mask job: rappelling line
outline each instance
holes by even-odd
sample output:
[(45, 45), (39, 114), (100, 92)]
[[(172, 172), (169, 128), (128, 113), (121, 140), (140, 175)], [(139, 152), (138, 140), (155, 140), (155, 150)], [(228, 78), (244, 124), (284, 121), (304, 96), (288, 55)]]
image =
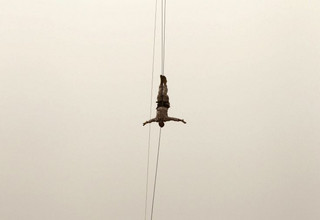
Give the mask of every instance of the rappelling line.
[[(158, 0), (156, 0), (155, 3), (155, 8), (154, 27), (153, 46), (153, 53), (152, 62), (151, 87), (150, 103), (150, 107), (149, 118), (151, 118), (152, 112), (152, 107), (153, 89), (153, 84), (155, 60), (155, 50), (156, 40), (157, 14), (157, 10)], [(147, 209), (148, 197), (149, 179), (149, 173), (150, 155), (150, 149), (151, 131), (151, 124), (149, 124), (149, 129), (148, 146), (147, 165), (146, 189), (145, 202), (145, 220), (147, 219)]]
[(152, 203), (151, 214), (151, 220), (153, 219), (154, 202), (155, 198), (156, 187), (157, 179), (158, 166), (159, 158), (160, 147), (161, 137), (161, 129), (160, 127), (159, 136), (158, 146), (157, 157), (156, 167), (155, 176), (154, 184), (153, 195)]
[(163, 19), (163, 74), (164, 76), (165, 66), (165, 58), (166, 52), (165, 54), (166, 46), (165, 48), (166, 38), (166, 0), (162, 0), (164, 1)]
[[(166, 0), (161, 0), (161, 75), (165, 75), (165, 42), (165, 35), (166, 17)], [(163, 93), (162, 96), (163, 98)]]
[[(161, 75), (164, 75), (165, 55), (165, 32), (166, 14), (166, 0), (161, 0)], [(151, 215), (151, 220), (153, 219), (154, 204), (155, 198), (156, 189), (157, 177), (158, 170), (159, 156), (160, 151), (161, 133), (161, 129), (160, 127), (159, 135), (158, 146), (157, 159), (156, 166), (154, 183), (153, 194), (152, 202)]]
[(164, 75), (164, 73), (165, 67), (164, 69), (165, 63), (165, 36), (166, 18), (166, 0), (161, 0), (161, 75)]
[[(165, 20), (166, 14), (166, 0), (161, 0), (161, 75), (164, 75), (165, 55), (165, 26), (166, 18)], [(160, 150), (161, 136), (161, 129), (160, 127), (158, 145), (157, 157), (155, 175), (154, 182), (152, 199), (151, 216), (151, 220), (153, 219), (154, 204), (155, 198), (156, 187), (157, 179), (158, 167)], [(152, 108), (153, 80), (155, 61), (155, 45), (156, 37), (157, 5), (157, 0), (156, 1), (155, 12), (154, 33), (153, 53), (152, 70), (152, 77), (151, 84), (152, 82), (151, 91), (151, 95), (150, 114), (150, 119), (151, 117)], [(149, 173), (149, 167), (150, 149), (151, 129), (151, 125), (149, 125), (149, 131), (148, 148), (148, 152), (147, 173), (146, 193), (145, 206), (145, 220), (146, 220), (147, 212), (148, 191)]]

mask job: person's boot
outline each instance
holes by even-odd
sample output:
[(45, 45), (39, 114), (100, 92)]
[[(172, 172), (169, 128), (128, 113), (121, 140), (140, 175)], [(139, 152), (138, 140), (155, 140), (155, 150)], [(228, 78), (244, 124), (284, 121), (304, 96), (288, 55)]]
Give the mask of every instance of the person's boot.
[(161, 84), (166, 84), (167, 82), (167, 80), (165, 76), (164, 75), (160, 75), (161, 80)]

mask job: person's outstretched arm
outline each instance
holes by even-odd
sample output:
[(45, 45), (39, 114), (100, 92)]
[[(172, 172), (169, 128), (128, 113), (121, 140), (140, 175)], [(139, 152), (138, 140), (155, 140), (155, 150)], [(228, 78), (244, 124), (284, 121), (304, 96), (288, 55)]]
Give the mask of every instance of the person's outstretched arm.
[(180, 121), (184, 123), (185, 124), (187, 123), (182, 119), (171, 117), (169, 117), (165, 120), (168, 121), (175, 121), (179, 122)]
[(150, 119), (150, 120), (143, 123), (143, 126), (149, 123), (156, 122), (156, 118), (152, 118), (154, 119)]

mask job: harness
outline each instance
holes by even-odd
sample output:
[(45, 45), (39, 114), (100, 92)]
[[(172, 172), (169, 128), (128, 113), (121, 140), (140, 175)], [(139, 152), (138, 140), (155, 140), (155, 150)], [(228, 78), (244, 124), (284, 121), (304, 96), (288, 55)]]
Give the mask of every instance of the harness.
[(168, 101), (164, 101), (160, 100), (162, 101), (157, 101), (157, 108), (162, 107), (170, 108), (170, 103)]

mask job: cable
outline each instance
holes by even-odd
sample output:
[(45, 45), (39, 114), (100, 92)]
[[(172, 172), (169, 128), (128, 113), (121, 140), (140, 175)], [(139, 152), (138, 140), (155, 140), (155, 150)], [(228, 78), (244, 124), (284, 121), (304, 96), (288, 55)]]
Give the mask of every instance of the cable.
[(164, 1), (163, 18), (163, 62), (162, 60), (163, 64), (162, 63), (163, 67), (163, 73), (164, 75), (165, 67), (165, 59), (166, 51), (165, 53), (166, 47), (165, 48), (166, 42), (166, 0), (161, 0)]
[(166, 19), (166, 0), (161, 0), (161, 75), (164, 75), (165, 65), (165, 39)]
[(161, 0), (161, 74), (164, 75), (163, 62), (163, 0)]
[[(161, 0), (161, 75), (164, 75), (165, 57), (165, 36), (166, 14), (166, 0)], [(156, 38), (157, 16), (157, 12), (158, 0), (156, 0), (155, 9), (154, 27), (153, 48), (152, 69), (151, 86), (150, 115), (149, 117), (151, 118), (152, 109), (153, 87), (153, 83), (155, 64), (155, 52)], [(147, 208), (148, 198), (149, 178), (150, 156), (150, 151), (151, 129), (151, 124), (149, 124), (149, 128), (148, 149), (147, 170), (146, 190), (145, 203), (145, 220), (147, 220)], [(157, 158), (155, 174), (154, 184), (153, 191), (152, 199), (151, 216), (151, 220), (152, 220), (153, 216), (154, 206), (156, 188), (157, 178), (158, 169), (159, 157), (160, 150), (161, 136), (161, 129), (160, 127), (159, 136), (158, 147)]]
[(160, 127), (159, 135), (158, 146), (157, 159), (156, 166), (155, 177), (154, 181), (153, 196), (152, 203), (151, 216), (151, 220), (152, 220), (153, 216), (154, 205), (155, 195), (156, 190), (157, 176), (158, 169), (159, 155), (160, 149), (161, 133), (161, 129)]
[[(149, 118), (151, 118), (152, 112), (152, 105), (153, 91), (153, 87), (155, 60), (155, 53), (156, 37), (157, 19), (157, 10), (158, 0), (156, 0), (155, 3), (155, 8), (154, 27), (153, 46), (152, 67), (151, 82), (151, 86), (150, 105)], [(147, 165), (146, 186), (145, 205), (145, 220), (147, 219), (147, 209), (148, 197), (149, 179), (149, 173), (150, 155), (151, 129), (151, 124), (149, 124), (149, 128), (148, 147), (147, 161)]]
[[(161, 75), (164, 75), (165, 55), (165, 33), (166, 15), (166, 0), (161, 0)], [(154, 184), (152, 201), (151, 214), (151, 220), (153, 219), (154, 205), (156, 189), (157, 178), (159, 159), (160, 152), (161, 134), (161, 126), (159, 132), (158, 148), (156, 166), (155, 175)]]

